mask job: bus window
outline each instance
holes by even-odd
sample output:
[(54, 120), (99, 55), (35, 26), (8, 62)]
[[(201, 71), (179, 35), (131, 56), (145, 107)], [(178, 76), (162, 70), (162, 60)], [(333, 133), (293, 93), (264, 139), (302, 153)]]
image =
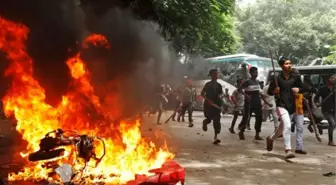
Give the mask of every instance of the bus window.
[(266, 69), (267, 63), (265, 62), (260, 61), (260, 60), (253, 59), (251, 60), (247, 60), (246, 62), (250, 65), (258, 68), (259, 69)]
[(258, 68), (259, 65), (260, 67), (260, 63), (258, 66), (259, 61), (257, 60), (247, 60), (247, 63)]
[(314, 87), (318, 88), (318, 89), (326, 85), (327, 80), (329, 75), (323, 75), (313, 74), (315, 75), (311, 75), (311, 78), (314, 85)]
[(319, 87), (325, 86), (327, 83), (328, 79), (330, 75), (321, 75), (321, 86)]
[[(270, 60), (260, 60), (261, 64), (262, 62), (264, 66), (268, 68), (272, 68), (272, 61)], [(275, 67), (279, 67), (278, 63), (277, 62), (273, 62)]]
[(227, 62), (229, 63), (224, 63), (220, 64), (220, 67), (222, 74), (226, 76), (227, 75), (231, 75), (233, 73), (239, 68), (240, 64), (241, 63), (233, 62)]
[(319, 79), (320, 75), (314, 74), (312, 75), (310, 75), (310, 79), (312, 83), (315, 88), (319, 88)]
[[(253, 66), (260, 68), (266, 69), (270, 69), (272, 68), (272, 64), (271, 60), (261, 59), (248, 59), (247, 62), (248, 63)], [(273, 63), (275, 64), (275, 67), (279, 67), (277, 63)]]

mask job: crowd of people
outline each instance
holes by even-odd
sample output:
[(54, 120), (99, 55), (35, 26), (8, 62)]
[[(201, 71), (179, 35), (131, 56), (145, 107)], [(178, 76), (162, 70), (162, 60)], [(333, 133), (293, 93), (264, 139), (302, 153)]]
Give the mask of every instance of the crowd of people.
[[(239, 116), (243, 115), (238, 127), (238, 135), (240, 140), (245, 140), (244, 133), (246, 129), (251, 130), (250, 123), (252, 113), (254, 113), (255, 119), (254, 129), (255, 129), (254, 140), (265, 140), (260, 135), (263, 122), (269, 119), (274, 122), (274, 132), (269, 135), (266, 139), (266, 147), (269, 152), (273, 149), (273, 142), (278, 138), (282, 137), (284, 142), (285, 158), (292, 158), (296, 156), (292, 153), (291, 139), (292, 131), (296, 136), (296, 146), (295, 153), (300, 154), (307, 154), (303, 147), (304, 117), (308, 117), (310, 121), (308, 128), (313, 133), (312, 124), (317, 121), (319, 135), (323, 133), (323, 126), (318, 123), (323, 119), (328, 120), (328, 126), (329, 146), (336, 146), (333, 137), (333, 132), (335, 128), (335, 83), (336, 75), (329, 75), (325, 86), (317, 90), (313, 86), (309, 79), (302, 80), (299, 71), (292, 67), (291, 61), (287, 58), (281, 57), (278, 62), (282, 70), (279, 75), (273, 75), (264, 88), (264, 83), (257, 80), (258, 74), (258, 68), (252, 67), (249, 69), (250, 79), (237, 79), (237, 89), (230, 95), (228, 91), (223, 92), (223, 88), (221, 84), (217, 82), (218, 76), (218, 72), (216, 68), (209, 71), (210, 81), (205, 84), (200, 94), (204, 99), (204, 117), (202, 129), (207, 132), (209, 123), (213, 122), (214, 136), (213, 144), (219, 144), (221, 141), (217, 138), (221, 131), (221, 114), (227, 111), (227, 104), (232, 105), (233, 111), (233, 118), (228, 131), (234, 135), (236, 122)], [(191, 80), (186, 80), (183, 86), (174, 91), (167, 85), (162, 85), (157, 92), (158, 96), (156, 109), (158, 113), (157, 124), (160, 124), (161, 114), (163, 110), (163, 106), (167, 101), (166, 95), (172, 92), (176, 95), (176, 105), (175, 110), (170, 119), (184, 122), (185, 113), (188, 112), (188, 117), (189, 127), (193, 127), (192, 113), (196, 97), (196, 93), (192, 86)], [(318, 119), (311, 111), (321, 106), (323, 115), (322, 119)]]

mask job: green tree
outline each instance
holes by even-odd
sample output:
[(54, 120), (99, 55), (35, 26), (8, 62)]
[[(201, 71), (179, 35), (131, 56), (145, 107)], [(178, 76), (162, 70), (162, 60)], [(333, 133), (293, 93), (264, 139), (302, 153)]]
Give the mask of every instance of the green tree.
[(232, 0), (217, 0), (203, 1), (187, 0), (183, 1), (169, 0), (164, 1), (158, 1), (157, 8), (160, 12), (158, 21), (160, 25), (162, 25), (164, 35), (170, 40), (171, 40), (174, 47), (178, 52), (184, 51), (190, 54), (201, 54), (207, 56), (211, 56), (229, 53), (233, 52), (236, 39), (233, 34), (233, 20), (231, 15), (233, 11), (234, 1)]
[(326, 65), (330, 64), (328, 65), (332, 64), (336, 64), (336, 45), (335, 45), (331, 47), (330, 48), (330, 55), (329, 55), (324, 59), (323, 64), (328, 64)]
[(238, 16), (237, 26), (242, 40), (243, 46), (242, 50), (246, 51), (246, 52), (263, 56), (268, 56), (268, 45), (275, 49), (277, 54), (286, 56), (290, 55), (294, 61), (298, 61), (303, 60), (308, 57), (320, 57), (327, 56), (329, 52), (329, 49), (324, 47), (326, 45), (334, 45), (336, 38), (336, 18), (335, 3), (325, 0), (321, 0), (317, 4), (315, 0), (296, 0), (291, 2), (280, 0), (266, 0), (262, 1), (257, 1), (254, 5), (240, 9), (237, 14)]
[(126, 0), (122, 1), (86, 0), (81, 0), (83, 6), (90, 6), (96, 15), (100, 16), (105, 14), (110, 7), (118, 7), (130, 9), (139, 19), (146, 20), (151, 20), (157, 22), (161, 29), (162, 34), (166, 40), (170, 42), (175, 50), (179, 53), (187, 53), (191, 55), (201, 55), (206, 57), (211, 56), (227, 54), (234, 52), (236, 48), (236, 44), (238, 40), (233, 34), (234, 26), (234, 22), (232, 16), (234, 12), (235, 4), (235, 0), (211, 0), (207, 1), (201, 0)]
[(323, 63), (326, 64), (336, 64), (336, 32), (333, 38), (333, 46), (330, 47), (330, 51), (328, 56), (324, 59)]

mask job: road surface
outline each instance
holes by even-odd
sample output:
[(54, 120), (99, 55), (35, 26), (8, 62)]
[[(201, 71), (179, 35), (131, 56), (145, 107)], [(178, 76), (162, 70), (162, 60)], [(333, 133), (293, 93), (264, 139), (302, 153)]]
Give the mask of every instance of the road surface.
[[(176, 159), (186, 170), (186, 185), (290, 185), (331, 185), (336, 184), (335, 176), (331, 177), (326, 177), (321, 175), (330, 172), (336, 172), (336, 148), (327, 146), (327, 133), (322, 136), (323, 142), (319, 143), (311, 133), (306, 129), (304, 135), (304, 149), (309, 153), (306, 155), (299, 155), (290, 161), (285, 161), (283, 158), (284, 153), (282, 139), (278, 139), (274, 144), (274, 150), (270, 152), (265, 151), (265, 141), (253, 141), (254, 131), (246, 131), (245, 141), (240, 141), (237, 134), (233, 134), (229, 133), (228, 128), (232, 118), (231, 116), (224, 116), (222, 119), (222, 131), (219, 137), (222, 143), (218, 146), (212, 144), (213, 138), (213, 129), (211, 124), (207, 132), (202, 132), (201, 125), (204, 115), (200, 112), (194, 112), (194, 128), (189, 128), (187, 123), (170, 122), (159, 126), (155, 125), (155, 116), (143, 118), (142, 132), (144, 136), (154, 136), (154, 133), (160, 133), (160, 137), (157, 142), (163, 139), (166, 140), (170, 150), (176, 154)], [(0, 165), (11, 161), (11, 155), (18, 155), (12, 152), (18, 144), (17, 135), (13, 135), (10, 129), (10, 124), (5, 121), (1, 121), (0, 128), (0, 134), (7, 137), (0, 139)], [(261, 136), (265, 137), (273, 131), (273, 123), (267, 122), (263, 124)], [(6, 177), (8, 166), (0, 166), (0, 177)], [(163, 114), (163, 122), (171, 113), (169, 111)], [(17, 168), (19, 164), (14, 164), (9, 168)], [(295, 149), (295, 137), (293, 137), (293, 149)], [(251, 121), (251, 126), (254, 126), (254, 117)]]
[[(186, 179), (187, 185), (285, 185), (324, 185), (332, 185), (336, 184), (336, 177), (326, 177), (321, 174), (336, 171), (336, 148), (327, 146), (327, 132), (322, 135), (322, 144), (316, 140), (315, 136), (305, 129), (304, 136), (304, 149), (309, 153), (306, 155), (299, 155), (290, 161), (284, 161), (283, 139), (278, 139), (274, 144), (274, 150), (268, 153), (265, 148), (265, 141), (254, 141), (254, 130), (247, 131), (245, 135), (245, 141), (240, 141), (237, 134), (231, 134), (228, 129), (232, 119), (231, 115), (222, 117), (222, 130), (219, 138), (222, 142), (219, 146), (213, 145), (213, 130), (212, 125), (209, 125), (207, 133), (202, 131), (202, 126), (203, 114), (200, 112), (194, 112), (194, 128), (189, 128), (187, 123), (170, 122), (161, 126), (152, 126), (158, 129), (162, 129), (168, 136), (165, 136), (172, 151), (176, 153), (176, 159), (186, 170)], [(274, 128), (273, 123), (267, 122), (263, 124), (261, 136), (265, 138), (272, 132)], [(295, 137), (292, 137), (292, 146), (295, 150)], [(251, 121), (251, 126), (254, 126), (254, 117)], [(166, 113), (167, 118), (170, 113)]]

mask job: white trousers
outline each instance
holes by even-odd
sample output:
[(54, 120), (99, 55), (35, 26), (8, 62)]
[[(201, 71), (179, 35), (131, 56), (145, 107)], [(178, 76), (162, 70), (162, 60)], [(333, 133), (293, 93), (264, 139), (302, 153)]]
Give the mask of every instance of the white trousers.
[(279, 125), (271, 136), (272, 141), (273, 140), (277, 139), (282, 133), (283, 137), (285, 150), (291, 150), (291, 124), (293, 118), (295, 123), (296, 129), (296, 149), (298, 150), (302, 150), (303, 148), (303, 135), (304, 125), (303, 127), (304, 121), (304, 115), (302, 114), (289, 114), (287, 110), (286, 109), (281, 107), (277, 107), (276, 110), (277, 116), (280, 117), (280, 121)]
[(290, 115), (286, 109), (282, 107), (277, 107), (276, 110), (277, 116), (280, 117), (280, 121), (279, 125), (271, 136), (271, 139), (273, 140), (277, 139), (282, 133), (284, 142), (285, 150), (291, 150), (291, 121), (293, 117), (293, 114)]
[(274, 128), (277, 128), (279, 124), (278, 117), (276, 113), (276, 109), (270, 109), (268, 110), (264, 110), (263, 113), (263, 121), (266, 121), (269, 115), (271, 114), (271, 115), (273, 119), (274, 124)]

